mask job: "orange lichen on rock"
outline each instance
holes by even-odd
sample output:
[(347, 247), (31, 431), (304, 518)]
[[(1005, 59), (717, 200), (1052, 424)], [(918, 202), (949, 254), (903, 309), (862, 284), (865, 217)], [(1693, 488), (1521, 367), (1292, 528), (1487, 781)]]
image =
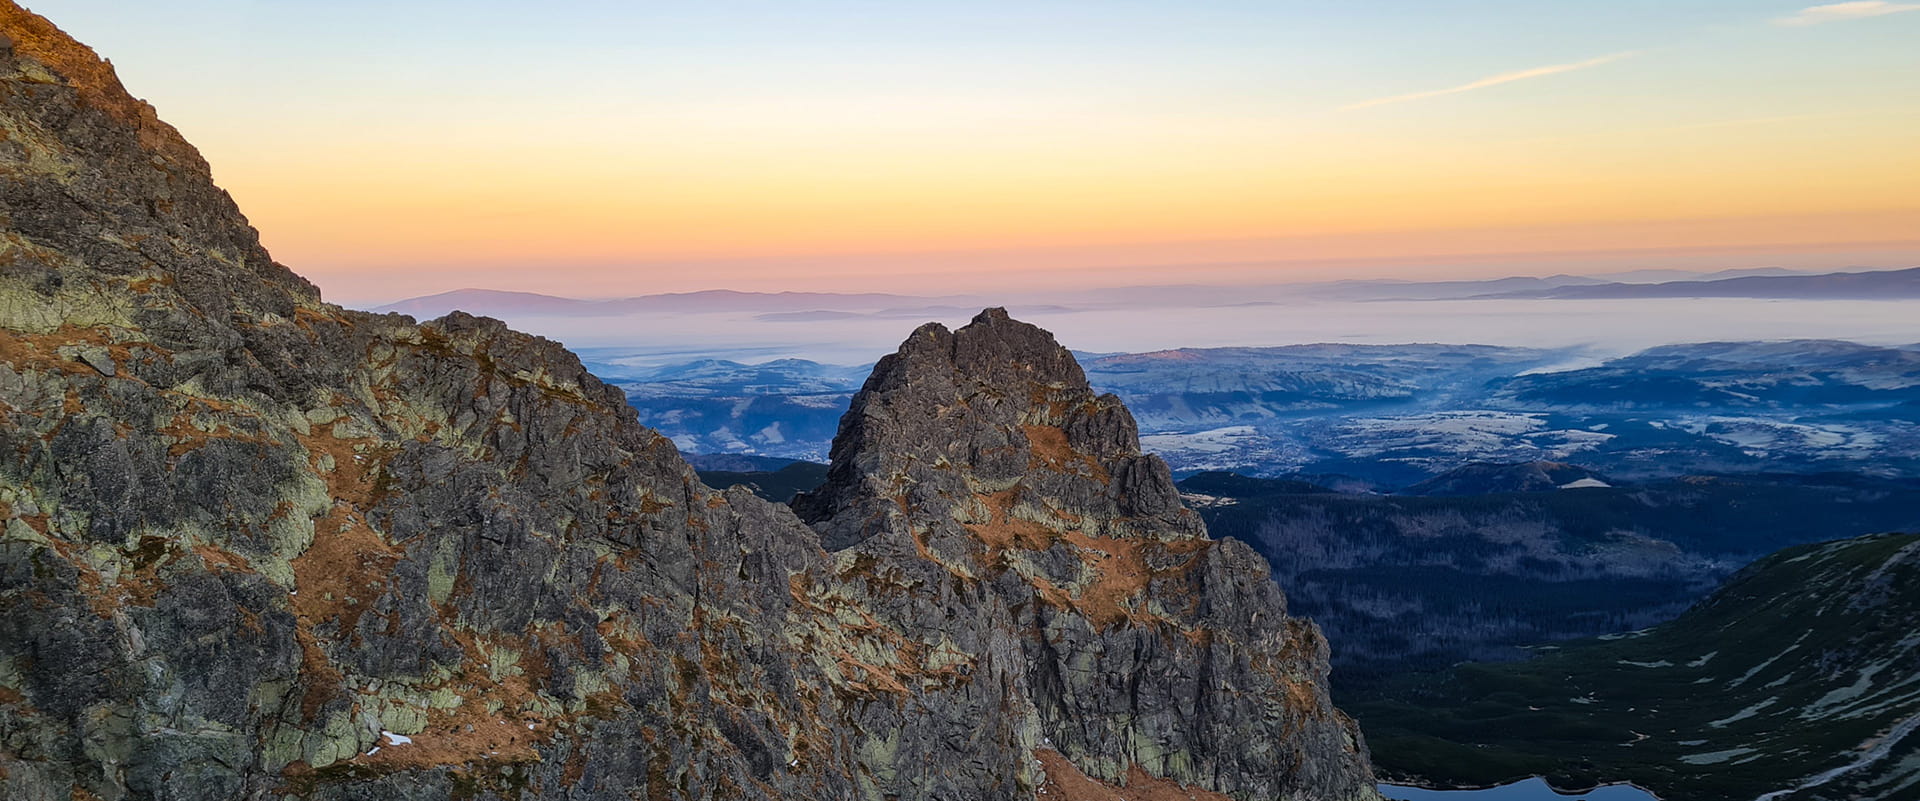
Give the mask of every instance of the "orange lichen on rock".
[(1043, 384), (1032, 384), (1029, 391), (1029, 405), (1037, 409), (1044, 409), (1047, 420), (1062, 420), (1075, 406), (1077, 401), (1069, 397), (1063, 397), (1062, 388)]
[[(796, 573), (789, 577), (789, 587), (790, 595), (797, 608), (801, 609), (813, 614), (830, 614), (831, 610), (815, 601), (811, 594), (807, 578), (801, 574)], [(603, 633), (607, 624), (602, 622)]]
[(1142, 542), (1138, 540), (1094, 537), (1075, 531), (1066, 533), (1065, 540), (1076, 547), (1086, 568), (1094, 578), (1082, 588), (1076, 599), (1076, 607), (1099, 628), (1133, 619), (1135, 612), (1130, 601), (1147, 587), (1152, 575), (1141, 553)]
[(331, 325), (345, 325), (348, 321), (337, 311), (330, 308), (316, 308), (310, 305), (302, 304), (294, 309), (294, 323), (310, 331), (312, 324), (323, 323)]
[[(799, 575), (790, 578), (790, 589), (797, 609), (813, 619), (814, 626), (805, 636), (820, 662), (833, 665), (841, 678), (836, 687), (843, 695), (904, 698), (919, 690), (971, 682), (972, 658), (944, 644), (930, 643), (911, 637), (857, 605), (816, 597)], [(839, 634), (829, 642), (815, 637), (814, 633)], [(935, 664), (934, 656), (961, 658)], [(708, 663), (709, 670), (727, 665)], [(846, 620), (848, 614), (858, 619)]]
[(1021, 427), (1028, 441), (1031, 455), (1030, 466), (1065, 473), (1085, 475), (1103, 483), (1109, 480), (1108, 472), (1097, 460), (1072, 448), (1063, 429), (1049, 425), (1026, 425)]
[(363, 614), (387, 589), (393, 569), (401, 555), (366, 523), (351, 506), (337, 501), (330, 513), (316, 521), (313, 541), (306, 551), (290, 561), (299, 592), (292, 600), (297, 613), (314, 621), (338, 620), (342, 634), (349, 634), (357, 628)]
[[(128, 290), (136, 294), (146, 294), (151, 292), (157, 287), (172, 287), (176, 282), (172, 274), (157, 274), (136, 276), (129, 279), (127, 285)], [(132, 239), (143, 242), (146, 238), (143, 234)]]
[[(189, 410), (177, 414), (166, 426), (158, 428), (154, 431), (173, 440), (168, 449), (169, 455), (176, 458), (204, 447), (214, 440), (229, 440), (254, 444), (276, 445), (280, 443), (264, 435), (241, 431), (220, 420), (207, 423), (200, 420)], [(195, 398), (193, 402), (206, 403), (211, 407), (212, 403)]]
[(311, 629), (308, 621), (300, 620), (296, 628), (296, 640), (302, 651), (302, 661), (299, 673), (303, 690), (301, 705), (304, 720), (313, 720), (324, 705), (340, 694), (343, 676), (330, 660)]
[[(536, 745), (552, 737), (558, 723), (532, 711), (540, 706), (537, 694), (545, 682), (547, 666), (535, 637), (499, 637), (483, 640), (464, 630), (448, 629), (464, 653), (460, 669), (441, 686), (457, 694), (462, 702), (449, 709), (427, 709), (425, 726), (406, 743), (383, 743), (377, 752), (354, 757), (353, 764), (393, 770), (478, 763), (506, 764), (541, 761)], [(503, 671), (496, 677), (491, 669), (489, 644), (520, 653), (520, 669)]]
[(1045, 779), (1043, 789), (1048, 797), (1062, 801), (1232, 801), (1228, 796), (1198, 788), (1184, 786), (1170, 779), (1153, 776), (1137, 765), (1130, 765), (1124, 784), (1116, 785), (1089, 777), (1062, 754), (1052, 749), (1037, 749), (1033, 755), (1041, 763)]
[[(1074, 549), (1088, 578), (1076, 593), (1068, 593), (1053, 582), (1036, 577), (1028, 578), (1046, 602), (1082, 612), (1100, 629), (1138, 616), (1132, 600), (1144, 592), (1155, 579), (1180, 574), (1197, 562), (1192, 555), (1211, 546), (1211, 540), (1200, 539), (1172, 542), (1138, 538), (1093, 536), (1071, 525), (1075, 517), (1048, 509), (1057, 522), (1056, 527), (1014, 514), (1014, 508), (1023, 490), (1017, 487), (976, 497), (991, 512), (989, 522), (963, 524), (971, 533), (989, 547), (990, 561), (1008, 549), (1042, 551), (1064, 542)], [(1156, 571), (1148, 564), (1146, 549), (1189, 557), (1177, 565)]]
[(335, 437), (331, 425), (316, 428), (315, 433), (297, 437), (308, 452), (314, 472), (326, 483), (334, 504), (325, 515), (315, 520), (313, 540), (304, 553), (290, 561), (299, 593), (292, 600), (297, 614), (314, 622), (339, 620), (342, 635), (353, 633), (366, 609), (385, 591), (401, 554), (367, 523), (362, 510), (373, 505), (381, 454), (361, 452), (355, 446), (369, 441)]
[(836, 656), (840, 672), (846, 680), (845, 687), (853, 692), (865, 694), (885, 693), (903, 697), (909, 695), (909, 690), (892, 670), (863, 662), (844, 652), (839, 652)]
[(1059, 535), (1057, 531), (1042, 524), (1013, 514), (1013, 508), (1021, 493), (1021, 488), (1017, 486), (1008, 490), (976, 496), (990, 511), (990, 522), (965, 524), (966, 528), (995, 551), (1008, 549), (1043, 550), (1051, 546)]
[(1304, 716), (1318, 716), (1321, 712), (1320, 689), (1305, 680), (1290, 677), (1283, 680), (1288, 709), (1300, 712)]
[(427, 727), (404, 744), (383, 742), (377, 752), (354, 757), (353, 764), (393, 770), (485, 763), (499, 764), (538, 762), (541, 758), (534, 745), (551, 737), (554, 729), (543, 720), (504, 712), (499, 716), (486, 714), (482, 705), (463, 705), (459, 710), (430, 710)]
[(384, 446), (371, 438), (345, 438), (334, 435), (334, 423), (314, 427), (312, 434), (297, 435), (301, 444), (308, 452), (311, 465), (315, 473), (327, 484), (332, 497), (361, 508), (370, 507), (376, 500), (377, 479), (386, 459), (390, 454), (390, 446)]
[(243, 556), (221, 548), (210, 545), (196, 545), (192, 548), (209, 570), (232, 572), (253, 572), (252, 566)]
[(96, 369), (77, 359), (63, 356), (59, 352), (62, 347), (83, 346), (106, 348), (116, 367), (124, 364), (130, 356), (129, 344), (114, 341), (106, 331), (95, 328), (65, 325), (45, 335), (26, 334), (0, 326), (0, 360), (21, 371), (31, 370), (57, 372), (73, 375), (96, 375)]

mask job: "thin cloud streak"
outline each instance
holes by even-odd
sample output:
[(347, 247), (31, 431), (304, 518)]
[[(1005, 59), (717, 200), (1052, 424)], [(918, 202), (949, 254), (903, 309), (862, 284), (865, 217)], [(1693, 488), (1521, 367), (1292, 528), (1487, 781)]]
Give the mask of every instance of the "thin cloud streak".
[(1775, 19), (1774, 24), (1789, 27), (1802, 27), (1831, 22), (1860, 19), (1920, 10), (1920, 3), (1897, 3), (1880, 0), (1855, 0), (1855, 1), (1814, 6), (1802, 9), (1794, 15)]
[(1578, 62), (1544, 66), (1494, 75), (1453, 87), (1374, 99), (1340, 107), (1338, 111), (1348, 111), (1396, 103), (1468, 92), (1521, 81), (1601, 66), (1639, 55), (1640, 50), (1610, 54)]

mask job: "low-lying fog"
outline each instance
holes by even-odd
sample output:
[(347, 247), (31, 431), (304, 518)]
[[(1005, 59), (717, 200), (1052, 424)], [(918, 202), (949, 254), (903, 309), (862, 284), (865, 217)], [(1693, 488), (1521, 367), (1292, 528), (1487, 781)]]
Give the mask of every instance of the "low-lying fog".
[[(1920, 303), (1912, 301), (1705, 299), (1593, 300), (1484, 299), (1397, 301), (1306, 301), (1237, 306), (1084, 309), (1008, 304), (1014, 316), (1049, 329), (1069, 348), (1093, 352), (1138, 352), (1184, 347), (1265, 346), (1321, 342), (1388, 344), (1415, 342), (1589, 348), (1593, 357), (1618, 355), (1657, 345), (1685, 342), (1822, 338), (1895, 346), (1920, 342)], [(624, 362), (639, 365), (710, 356), (752, 362), (791, 357), (840, 364), (862, 364), (891, 351), (920, 323), (934, 319), (951, 327), (964, 324), (974, 311), (930, 310), (868, 314), (839, 313), (766, 315), (754, 312), (660, 312), (614, 317), (509, 316), (508, 323), (581, 349), (618, 348)]]

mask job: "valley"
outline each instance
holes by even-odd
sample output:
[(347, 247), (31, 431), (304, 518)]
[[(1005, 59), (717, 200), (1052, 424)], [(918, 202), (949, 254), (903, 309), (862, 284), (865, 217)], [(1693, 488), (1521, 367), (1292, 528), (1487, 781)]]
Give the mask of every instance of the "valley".
[[(1920, 349), (1832, 341), (1675, 344), (1587, 364), (1578, 351), (1471, 346), (1304, 345), (1268, 348), (1189, 349), (1139, 354), (1080, 354), (1095, 389), (1115, 393), (1137, 411), (1144, 444), (1181, 472), (1230, 471), (1248, 475), (1332, 474), (1377, 491), (1397, 490), (1470, 462), (1571, 461), (1622, 479), (1768, 471), (1860, 472), (1883, 477), (1920, 476)], [(858, 387), (859, 370), (790, 359), (751, 364), (709, 359), (652, 367), (622, 366), (616, 351), (587, 351), (588, 365), (624, 391), (642, 419), (691, 453), (734, 453), (822, 461), (840, 415)]]
[(1443, 783), (1543, 774), (1562, 788), (1629, 779), (1670, 798), (1797, 800), (1912, 797), (1920, 776), (1920, 641), (1911, 624), (1920, 614), (1920, 535), (1866, 537), (1790, 548), (1755, 563), (1689, 612), (1658, 627), (1540, 649), (1532, 660), (1498, 665), (1464, 664), (1440, 673), (1403, 676), (1372, 699), (1348, 702), (1364, 722), (1385, 772)]
[[(1341, 692), (1356, 692), (1408, 670), (1438, 669), (1462, 660), (1503, 661), (1523, 658), (1525, 646), (1643, 628), (1677, 616), (1745, 564), (1784, 547), (1862, 534), (1920, 530), (1920, 481), (1869, 478), (1850, 474), (1693, 476), (1613, 486), (1523, 488), (1524, 476), (1502, 486), (1470, 466), (1480, 483), (1468, 489), (1442, 478), (1428, 483), (1442, 494), (1342, 494), (1302, 482), (1206, 473), (1183, 479), (1180, 487), (1217, 535), (1244, 539), (1266, 556), (1294, 606), (1326, 630), (1342, 675)], [(1527, 466), (1508, 466), (1501, 474), (1524, 473)]]

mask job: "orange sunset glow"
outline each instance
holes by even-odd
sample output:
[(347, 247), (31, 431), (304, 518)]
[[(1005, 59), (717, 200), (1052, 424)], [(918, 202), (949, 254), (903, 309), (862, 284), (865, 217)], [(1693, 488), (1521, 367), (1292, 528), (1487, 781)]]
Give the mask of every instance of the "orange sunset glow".
[[(1218, 276), (1276, 281), (1331, 275), (1421, 275), (1422, 265), (1481, 255), (1516, 270), (1511, 254), (1536, 254), (1519, 272), (1551, 272), (1580, 252), (1667, 253), (1777, 248), (1832, 267), (1920, 252), (1920, 73), (1910, 46), (1920, 14), (1773, 16), (1731, 1), (1672, 4), (1662, 10), (1589, 8), (1546, 16), (1512, 5), (1446, 12), (1471, 18), (1437, 37), (1435, 7), (1326, 10), (1021, 10), (825, 11), (767, 19), (570, 6), (526, 31), (486, 9), (456, 24), (426, 8), (384, 11), (385, 37), (342, 17), (293, 7), (237, 12), (243, 39), (182, 32), (207, 50), (182, 66), (132, 34), (141, 13), (109, 15), (104, 3), (71, 0), (47, 6), (118, 57), (121, 72), (206, 152), (278, 257), (345, 299), (389, 296), (392, 271), (405, 267), (408, 292), (476, 285), (536, 289), (516, 273), (564, 274), (583, 291), (608, 294), (721, 287), (776, 290), (816, 280), (923, 292), (964, 268), (975, 278), (1060, 269), (1261, 262), (1265, 268), (1206, 267)], [(328, 35), (354, 58), (258, 60), (212, 84), (168, 80), (169, 71), (210, 70), (284, 40), (296, 55)], [(1525, 38), (1495, 17), (1539, 16)], [(1434, 277), (1473, 274), (1458, 265)]]

